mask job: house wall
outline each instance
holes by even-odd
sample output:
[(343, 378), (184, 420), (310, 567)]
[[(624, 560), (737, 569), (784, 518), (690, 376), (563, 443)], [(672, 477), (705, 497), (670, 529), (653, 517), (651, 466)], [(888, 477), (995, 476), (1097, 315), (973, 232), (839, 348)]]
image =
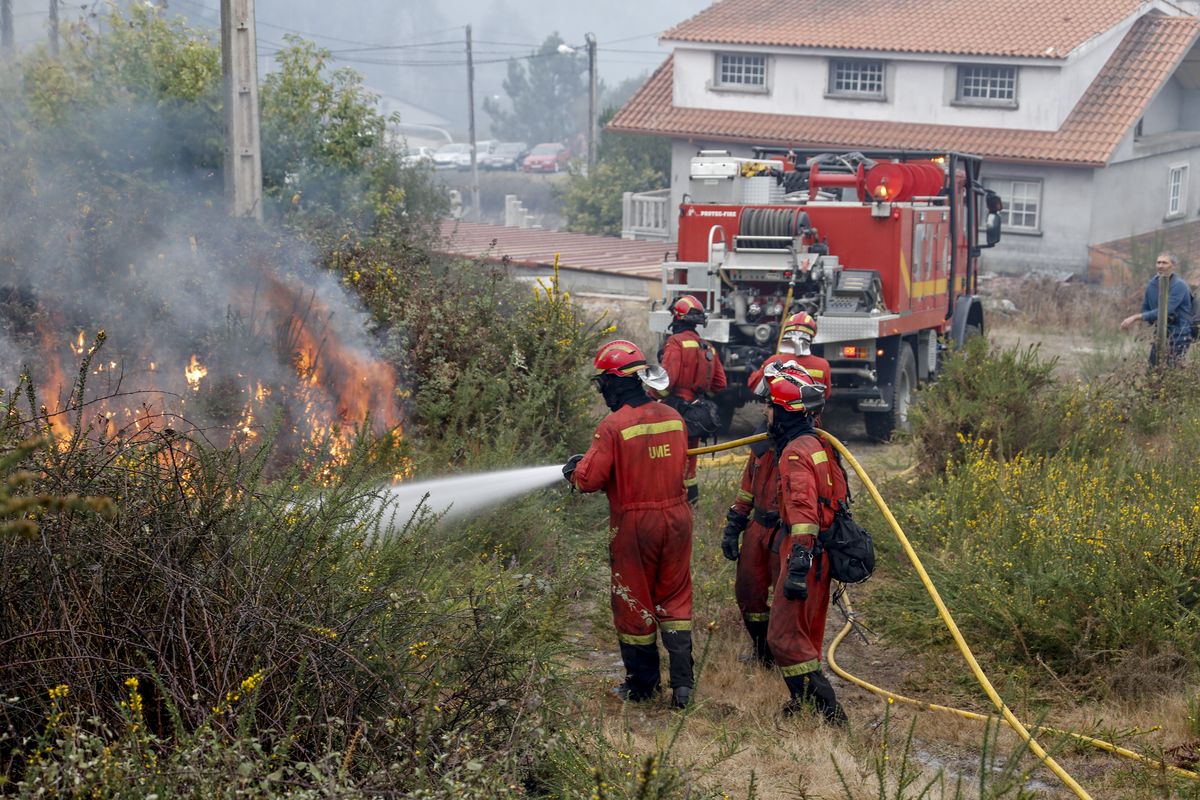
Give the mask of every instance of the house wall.
[[(1197, 220), (1200, 203), (1200, 150), (1193, 147), (1110, 164), (1106, 169), (1097, 171), (1089, 243), (1097, 244)], [(1168, 172), (1176, 165), (1187, 165), (1188, 169), (1182, 216), (1170, 219), (1166, 218), (1168, 198)]]
[(1035, 234), (1003, 230), (1001, 242), (995, 247), (984, 251), (980, 261), (981, 269), (1009, 273), (1022, 273), (1034, 269), (1083, 273), (1087, 267), (1087, 248), (1090, 224), (1091, 198), (1093, 194), (1093, 170), (1089, 169), (1037, 166), (996, 162), (984, 163), (982, 179), (1042, 180), (1040, 232)]
[(1174, 131), (1180, 128), (1184, 92), (1178, 80), (1172, 77), (1163, 85), (1158, 94), (1147, 107), (1142, 117), (1142, 133), (1143, 137)]
[(1187, 130), (1200, 130), (1200, 90), (1180, 88), (1180, 95), (1181, 108), (1180, 113), (1180, 128)]
[[(1027, 62), (1019, 66), (1016, 107), (983, 107), (953, 103), (959, 60), (899, 60), (892, 54), (862, 54), (883, 59), (888, 64), (886, 100), (858, 100), (827, 96), (830, 54), (737, 47), (714, 49), (675, 47), (673, 100), (676, 106), (764, 113), (779, 113), (925, 123), (1049, 130), (1058, 128), (1121, 39), (1120, 35), (1110, 32), (1084, 47), (1068, 61)], [(712, 87), (717, 52), (769, 53), (767, 92), (730, 91)], [(976, 63), (1013, 63), (1004, 59), (972, 60)]]

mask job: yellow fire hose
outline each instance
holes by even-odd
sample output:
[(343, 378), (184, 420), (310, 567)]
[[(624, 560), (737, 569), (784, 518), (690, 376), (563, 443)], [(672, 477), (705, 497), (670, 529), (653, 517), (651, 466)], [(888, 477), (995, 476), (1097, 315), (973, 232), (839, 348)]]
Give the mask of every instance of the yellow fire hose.
[[(983, 672), (906, 536), (872, 481), (855, 458), (838, 439), (824, 430), (818, 429), (817, 433), (830, 442), (853, 468), (901, 544), (978, 683), (1008, 725), (1024, 740), (1031, 751), (1079, 798), (1090, 800), (1090, 796), (1041, 746), (1009, 709)], [(915, 700), (892, 693), (849, 675), (839, 668), (833, 660), (836, 649), (853, 625), (849, 620), (831, 644), (828, 654), (831, 669), (840, 677), (880, 696), (929, 710), (946, 711), (969, 719), (988, 720), (989, 716)], [(1199, 774), (1161, 763), (1109, 742), (1068, 732), (1071, 737), (1101, 749), (1183, 777), (1200, 778)], [(763, 433), (711, 446), (688, 449), (689, 456), (711, 453), (759, 442), (768, 437)], [(1039, 725), (1035, 730), (1055, 734), (1065, 733)]]
[[(934, 704), (900, 695), (869, 683), (846, 672), (836, 663), (835, 656), (838, 647), (853, 628), (854, 613), (847, 598), (843, 595), (848, 621), (830, 643), (827, 653), (827, 661), (832, 671), (844, 680), (888, 700), (927, 710), (944, 712), (968, 719), (987, 722), (997, 720), (996, 715), (986, 715), (966, 710)], [(1085, 735), (1044, 726), (1035, 726), (1035, 730), (1053, 735), (1070, 737), (1074, 740), (1123, 757), (1138, 761), (1155, 770), (1166, 771), (1177, 776), (1194, 779), (1200, 778), (1200, 774), (1163, 763), (1110, 742)]]

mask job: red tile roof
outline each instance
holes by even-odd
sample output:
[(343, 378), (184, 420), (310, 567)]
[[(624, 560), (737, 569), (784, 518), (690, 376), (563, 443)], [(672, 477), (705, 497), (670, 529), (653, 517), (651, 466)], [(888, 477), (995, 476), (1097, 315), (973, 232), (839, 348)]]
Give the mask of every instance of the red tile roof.
[(1000, 160), (1055, 163), (1082, 166), (1106, 165), (1120, 141), (1193, 45), (1200, 31), (1198, 19), (1150, 14), (1138, 19), (1059, 129), (1048, 131), (960, 126), (718, 110), (674, 106), (672, 98), (673, 60), (669, 57), (606, 127), (612, 131), (753, 144), (813, 147), (955, 150)]
[(830, 48), (898, 52), (1045, 58), (1062, 58), (1101, 31), (1107, 30), (1139, 10), (1143, 0), (722, 0), (663, 34), (665, 40), (749, 45)]
[(526, 229), (463, 221), (445, 220), (441, 227), (442, 245), (436, 249), (450, 254), (498, 261), (506, 257), (514, 264), (526, 266), (551, 266), (556, 253), (560, 253), (560, 267), (564, 269), (604, 272), (656, 280), (661, 279), (661, 265), (670, 245), (660, 242), (637, 241), (541, 229)]

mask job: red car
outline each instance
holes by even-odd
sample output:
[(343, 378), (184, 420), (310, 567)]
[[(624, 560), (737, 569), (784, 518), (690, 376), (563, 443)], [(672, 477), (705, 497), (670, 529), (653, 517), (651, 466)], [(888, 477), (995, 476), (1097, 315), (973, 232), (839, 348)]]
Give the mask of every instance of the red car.
[(559, 143), (542, 143), (535, 146), (525, 158), (522, 164), (523, 172), (560, 172), (566, 168), (569, 160), (569, 152), (565, 146)]

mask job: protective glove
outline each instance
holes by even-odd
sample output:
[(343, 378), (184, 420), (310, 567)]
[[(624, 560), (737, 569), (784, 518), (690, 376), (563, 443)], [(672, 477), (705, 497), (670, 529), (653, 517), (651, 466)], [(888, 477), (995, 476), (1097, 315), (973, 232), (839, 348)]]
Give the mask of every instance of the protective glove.
[(721, 546), (724, 557), (731, 561), (737, 561), (739, 556), (739, 540), (748, 523), (748, 516), (739, 512), (732, 506), (727, 512), (727, 524), (724, 529)]
[(728, 560), (736, 562), (739, 558), (740, 543), (739, 545), (740, 533), (735, 531), (730, 531), (727, 529), (721, 541), (721, 546), (724, 557)]
[(562, 471), (565, 480), (574, 487), (573, 476), (578, 464), (584, 456), (583, 454), (576, 454), (571, 456), (563, 466)]
[(797, 542), (793, 547), (788, 563), (788, 569), (783, 588), (783, 592), (786, 599), (794, 601), (802, 601), (807, 599), (807, 576), (813, 562), (813, 551)]

